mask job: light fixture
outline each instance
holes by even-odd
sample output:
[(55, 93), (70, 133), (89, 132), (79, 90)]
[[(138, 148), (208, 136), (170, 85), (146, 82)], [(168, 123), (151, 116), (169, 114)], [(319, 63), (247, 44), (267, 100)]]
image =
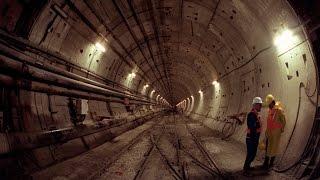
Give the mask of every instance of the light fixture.
[(103, 52), (107, 51), (106, 50), (101, 44), (97, 42), (95, 45), (95, 46), (99, 51)]
[(297, 38), (293, 33), (291, 30), (286, 29), (274, 39), (274, 44), (280, 52), (286, 51), (287, 50), (293, 46), (297, 39)]
[(128, 75), (131, 76), (133, 78), (137, 75), (133, 72)]
[(212, 82), (212, 85), (218, 85), (219, 84), (216, 80)]
[(198, 92), (198, 93), (202, 94), (203, 93), (200, 89)]
[(146, 88), (150, 86), (148, 85), (147, 83), (145, 86)]

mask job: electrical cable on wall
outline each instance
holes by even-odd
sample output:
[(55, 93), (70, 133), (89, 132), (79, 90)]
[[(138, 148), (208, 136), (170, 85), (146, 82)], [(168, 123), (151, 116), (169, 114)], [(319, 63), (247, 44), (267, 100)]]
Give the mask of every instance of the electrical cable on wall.
[[(304, 83), (301, 82), (299, 85), (299, 98), (297, 111), (296, 118), (292, 131), (289, 137), (289, 140), (282, 155), (280, 159), (280, 163), (281, 163), (288, 149), (297, 126), (297, 123), (299, 118), (301, 102), (301, 90), (302, 88), (306, 88), (304, 84)], [(312, 132), (311, 131), (308, 139), (307, 145), (304, 151), (301, 155), (299, 159), (296, 162), (289, 166), (285, 168), (281, 169), (273, 169), (277, 172), (282, 173), (287, 171), (291, 169), (301, 163), (305, 158), (305, 156), (309, 154), (309, 151), (307, 147), (309, 147), (311, 137), (310, 139), (310, 137), (312, 134)], [(305, 92), (308, 97), (309, 97), (307, 92)]]

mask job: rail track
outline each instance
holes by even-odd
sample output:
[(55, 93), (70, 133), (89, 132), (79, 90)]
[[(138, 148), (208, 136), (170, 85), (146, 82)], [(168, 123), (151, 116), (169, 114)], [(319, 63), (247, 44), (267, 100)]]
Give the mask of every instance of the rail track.
[[(148, 143), (147, 148), (141, 151), (145, 152), (143, 158), (140, 159), (137, 166), (128, 168), (135, 170), (133, 178), (125, 177), (127, 179), (132, 179), (136, 180), (150, 178), (150, 174), (155, 173), (160, 173), (165, 171), (166, 176), (170, 175), (172, 176), (165, 179), (187, 180), (193, 179), (195, 172), (198, 175), (206, 174), (206, 178), (219, 179), (226, 179), (223, 173), (219, 168), (217, 164), (211, 156), (207, 149), (203, 145), (201, 140), (193, 129), (188, 124), (187, 120), (183, 116), (172, 114), (168, 116), (165, 116), (145, 132), (136, 138), (120, 153), (117, 156), (114, 160), (109, 162), (107, 166), (102, 170), (105, 172), (100, 172), (99, 175), (108, 172), (108, 168), (112, 166), (123, 154), (130, 153), (129, 150), (138, 144), (142, 138)], [(160, 167), (160, 165), (155, 163), (156, 158), (160, 159), (162, 169), (160, 168), (155, 172), (150, 170), (150, 167)], [(181, 128), (185, 128), (183, 132), (181, 132)], [(99, 176), (95, 176), (97, 179)]]

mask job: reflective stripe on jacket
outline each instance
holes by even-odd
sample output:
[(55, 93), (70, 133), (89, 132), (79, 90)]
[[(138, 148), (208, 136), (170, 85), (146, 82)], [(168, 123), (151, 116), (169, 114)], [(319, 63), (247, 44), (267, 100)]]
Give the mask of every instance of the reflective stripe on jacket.
[(280, 129), (284, 126), (279, 122), (277, 121), (277, 117), (280, 110), (274, 109), (269, 109), (268, 117), (267, 122), (267, 129), (272, 131), (274, 129)]
[[(252, 133), (258, 133), (260, 134), (262, 129), (261, 126), (262, 126), (261, 122), (260, 117), (258, 114), (258, 112), (254, 109), (252, 109), (250, 113), (248, 115), (247, 119), (247, 123), (248, 127), (247, 130), (247, 134), (250, 135)], [(251, 125), (252, 122), (248, 122), (249, 121), (251, 120), (249, 119), (251, 114), (254, 114), (254, 118), (255, 120), (254, 125), (252, 128)], [(255, 129), (255, 132), (251, 132), (250, 128), (251, 129)]]

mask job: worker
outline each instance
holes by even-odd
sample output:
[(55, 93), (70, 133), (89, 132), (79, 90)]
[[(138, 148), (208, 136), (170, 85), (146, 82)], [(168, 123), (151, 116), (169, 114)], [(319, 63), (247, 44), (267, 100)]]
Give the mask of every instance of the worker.
[(246, 140), (247, 152), (246, 159), (244, 164), (243, 171), (244, 175), (248, 176), (252, 174), (249, 173), (252, 168), (250, 166), (254, 159), (256, 155), (260, 137), (261, 127), (262, 126), (259, 114), (260, 110), (261, 112), (262, 104), (262, 99), (259, 97), (255, 97), (253, 100), (252, 105), (252, 109), (250, 113), (248, 113), (247, 118), (247, 131)]
[(268, 170), (272, 168), (274, 164), (275, 158), (278, 152), (280, 141), (281, 135), (284, 131), (286, 121), (283, 109), (280, 102), (276, 102), (273, 96), (271, 94), (266, 97), (266, 103), (269, 107), (268, 117), (267, 119), (266, 140), (266, 152), (265, 159), (263, 165), (262, 164), (263, 169)]

